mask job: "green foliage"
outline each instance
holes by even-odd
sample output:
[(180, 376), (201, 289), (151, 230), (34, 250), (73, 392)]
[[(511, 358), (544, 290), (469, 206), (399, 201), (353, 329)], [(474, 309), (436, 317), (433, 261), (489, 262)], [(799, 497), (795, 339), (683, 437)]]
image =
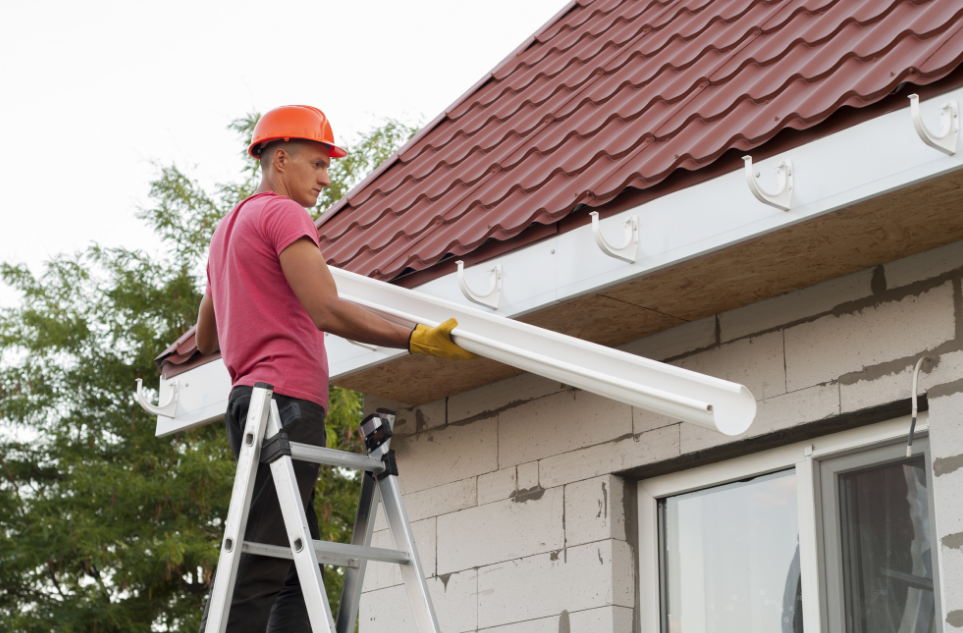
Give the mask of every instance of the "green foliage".
[[(255, 189), (258, 179), (257, 164), (248, 158), (241, 181), (207, 191), (175, 166), (163, 167), (151, 187), (152, 206), (140, 213), (168, 250), (158, 259), (139, 251), (93, 246), (83, 253), (55, 258), (36, 276), (22, 265), (0, 264), (0, 278), (24, 297), (17, 307), (0, 310), (0, 564), (0, 629), (8, 631), (65, 632), (196, 631), (214, 565), (235, 470), (222, 426), (215, 424), (167, 438), (154, 438), (154, 419), (134, 403), (133, 388), (136, 377), (155, 384), (157, 374), (153, 358), (193, 325), (202, 290), (200, 277), (212, 231), (225, 212)], [(320, 213), (414, 132), (393, 120), (361, 138), (350, 157), (332, 167), (332, 194), (321, 201)], [(323, 470), (317, 486), (317, 508), (323, 537), (346, 542), (350, 537), (358, 487), (357, 478), (332, 469)], [(361, 410), (360, 394), (332, 387), (327, 422), (329, 447), (360, 451), (357, 425)], [(259, 115), (252, 114), (232, 122), (230, 127), (248, 140)], [(335, 605), (342, 585), (339, 571), (326, 567), (326, 582)]]

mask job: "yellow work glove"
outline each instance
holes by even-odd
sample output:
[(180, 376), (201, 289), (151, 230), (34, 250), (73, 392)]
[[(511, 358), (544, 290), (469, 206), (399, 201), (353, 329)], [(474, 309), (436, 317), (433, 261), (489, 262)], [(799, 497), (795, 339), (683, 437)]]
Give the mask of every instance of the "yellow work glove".
[(419, 323), (413, 330), (409, 338), (409, 352), (413, 354), (426, 354), (449, 360), (472, 360), (478, 358), (478, 356), (460, 347), (451, 340), (451, 332), (458, 324), (456, 318), (451, 318), (432, 329)]

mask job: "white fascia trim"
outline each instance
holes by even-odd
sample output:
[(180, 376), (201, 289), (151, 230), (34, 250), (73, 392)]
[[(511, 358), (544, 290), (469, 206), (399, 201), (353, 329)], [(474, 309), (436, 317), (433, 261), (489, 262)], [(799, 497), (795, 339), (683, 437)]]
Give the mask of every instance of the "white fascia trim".
[(222, 358), (191, 369), (168, 380), (160, 379), (160, 401), (166, 402), (174, 388), (178, 389), (177, 417), (158, 416), (155, 433), (159, 437), (196, 428), (217, 420), (224, 416), (231, 387), (231, 379)]
[[(764, 190), (775, 190), (776, 166), (786, 159), (792, 160), (795, 189), (791, 211), (785, 212), (759, 202), (749, 189), (742, 166), (728, 174), (667, 195), (601, 221), (601, 233), (611, 243), (622, 243), (625, 222), (634, 215), (638, 218), (639, 240), (637, 261), (630, 263), (608, 256), (597, 246), (590, 224), (465, 269), (467, 285), (479, 291), (488, 288), (490, 269), (499, 264), (502, 269), (502, 293), (498, 309), (483, 308), (496, 315), (514, 318), (570, 298), (604, 289), (764, 234), (844, 208), (855, 203), (963, 168), (963, 152), (950, 157), (924, 144), (913, 127), (908, 100), (906, 107), (755, 163)], [(332, 379), (352, 373), (403, 355), (403, 351), (384, 349), (370, 350), (329, 335), (328, 356)], [(420, 292), (468, 307), (476, 307), (461, 292), (456, 271), (415, 288)], [(930, 99), (920, 105), (930, 129), (939, 129), (939, 105), (950, 99), (963, 100), (963, 87)]]

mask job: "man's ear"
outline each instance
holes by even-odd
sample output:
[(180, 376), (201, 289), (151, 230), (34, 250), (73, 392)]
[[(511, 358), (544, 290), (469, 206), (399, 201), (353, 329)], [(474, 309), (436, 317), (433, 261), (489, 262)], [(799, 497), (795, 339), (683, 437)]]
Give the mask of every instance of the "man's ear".
[(284, 170), (290, 160), (290, 156), (286, 150), (282, 147), (276, 147), (272, 150), (271, 161), (273, 169), (280, 172)]

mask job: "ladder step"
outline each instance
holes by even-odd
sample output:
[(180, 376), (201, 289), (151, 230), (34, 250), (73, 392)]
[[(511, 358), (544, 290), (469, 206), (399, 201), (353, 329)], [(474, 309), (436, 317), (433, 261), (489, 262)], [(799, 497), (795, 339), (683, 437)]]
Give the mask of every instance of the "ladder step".
[(376, 474), (385, 471), (385, 464), (380, 460), (354, 453), (325, 448), (297, 442), (290, 442), (291, 458), (295, 460), (321, 464), (350, 469), (368, 471)]
[[(404, 551), (370, 547), (316, 540), (313, 544), (319, 563), (343, 567), (358, 568), (362, 560), (382, 562), (405, 565), (411, 561), (408, 553)], [(293, 560), (292, 548), (245, 541), (242, 547), (242, 552), (266, 556)]]

